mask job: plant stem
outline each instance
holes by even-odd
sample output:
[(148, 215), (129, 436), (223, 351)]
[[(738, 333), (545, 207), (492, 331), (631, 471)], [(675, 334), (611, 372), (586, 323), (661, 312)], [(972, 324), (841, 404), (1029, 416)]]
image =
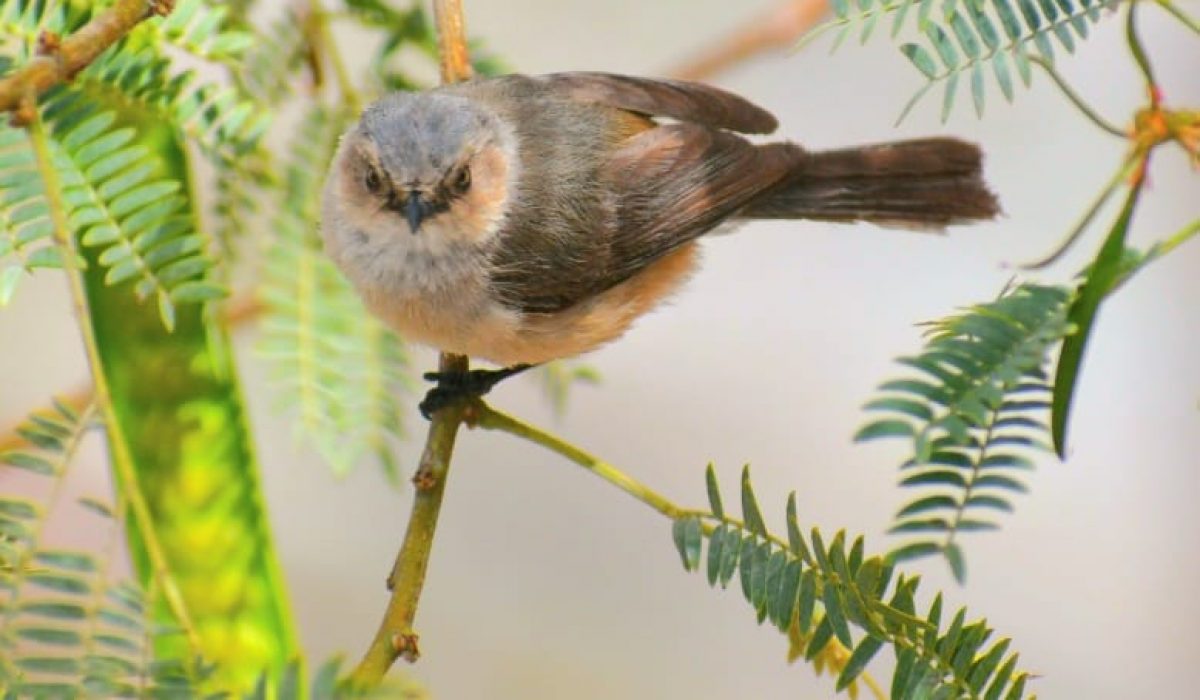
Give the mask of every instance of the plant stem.
[(321, 0), (310, 0), (310, 6), (313, 16), (314, 27), (316, 34), (315, 39), (320, 45), (318, 55), (327, 57), (333, 69), (338, 88), (351, 114), (358, 115), (361, 110), (361, 98), (351, 78), (347, 67), (341, 53), (338, 49), (330, 27), (330, 20), (332, 16), (324, 7)]
[(140, 490), (132, 458), (112, 401), (92, 322), (75, 242), (70, 229), (58, 173), (53, 164), (46, 132), (40, 115), (35, 108), (29, 130), (40, 175), (44, 183), (56, 242), (64, 260), (73, 306), (79, 325), (95, 389), (95, 400), (105, 424), (113, 465), (119, 486), (129, 504), (136, 523), (142, 535), (153, 575), (161, 587), (168, 608), (183, 630), (193, 655), (200, 655), (200, 642), (184, 601), (172, 575), (149, 508)]
[(1050, 63), (1040, 56), (1029, 56), (1029, 60), (1043, 69), (1046, 73), (1056, 84), (1060, 90), (1080, 111), (1086, 117), (1101, 130), (1122, 139), (1128, 138), (1129, 134), (1107, 121), (1078, 95)]
[(474, 75), (469, 57), (462, 6), (462, 0), (434, 0), (434, 15), (437, 31), (440, 60), (440, 73), (443, 84), (468, 80)]
[(1152, 108), (1158, 108), (1161, 99), (1150, 61), (1138, 35), (1136, 25), (1137, 2), (1131, 2), (1128, 9), (1126, 28), (1126, 38), (1134, 58), (1146, 81)]
[(703, 52), (669, 72), (674, 77), (689, 80), (704, 80), (761, 53), (774, 49), (783, 49), (795, 45), (804, 33), (829, 11), (828, 0), (783, 0), (764, 14), (751, 20), (728, 35), (719, 39)]
[(1200, 23), (1174, 4), (1174, 3), (1167, 0), (1156, 0), (1157, 4), (1195, 33), (1200, 34)]
[[(416, 661), (420, 653), (417, 635), (412, 628), (425, 578), (458, 430), (472, 405), (456, 404), (438, 411), (432, 418), (421, 459), (413, 480), (416, 491), (405, 536), (388, 579), (391, 596), (381, 624), (368, 650), (348, 679), (353, 688), (368, 688), (377, 686), (396, 659), (402, 657), (411, 662)], [(461, 0), (436, 0), (435, 11), (441, 57), (441, 73), (444, 83), (469, 79), (471, 73), (463, 21)], [(469, 368), (468, 358), (443, 352), (439, 358), (439, 371), (443, 373), (466, 373)]]
[(479, 402), (474, 405), (469, 417), (470, 425), (490, 430), (499, 430), (530, 441), (548, 449), (579, 465), (671, 519), (702, 514), (682, 508), (624, 473), (616, 467), (556, 436)]
[(1048, 255), (1036, 261), (1019, 265), (1024, 269), (1034, 270), (1045, 268), (1058, 261), (1077, 241), (1091, 224), (1100, 210), (1109, 200), (1118, 187), (1134, 173), (1140, 165), (1141, 160), (1136, 153), (1131, 153), (1109, 180), (1089, 208), (1058, 247)]
[[(403, 542), (387, 581), (392, 593), (384, 618), (367, 652), (348, 680), (353, 687), (366, 688), (377, 685), (397, 658), (402, 657), (411, 662), (419, 657), (418, 638), (412, 627), (424, 582), (447, 478), (457, 434), (467, 406), (455, 405), (439, 411), (432, 420), (419, 466), (413, 480), (416, 490), (413, 507)], [(466, 371), (468, 361), (465, 357), (442, 354), (440, 370), (444, 372)]]

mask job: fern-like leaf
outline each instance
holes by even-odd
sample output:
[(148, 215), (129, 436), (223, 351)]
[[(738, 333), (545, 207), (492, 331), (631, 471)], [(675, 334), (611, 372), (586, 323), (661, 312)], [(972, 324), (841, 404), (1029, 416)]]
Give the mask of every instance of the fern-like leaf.
[[(859, 677), (884, 644), (892, 645), (899, 661), (892, 682), (891, 698), (1023, 698), (1028, 675), (1016, 670), (1017, 654), (1008, 654), (1009, 639), (986, 645), (993, 632), (983, 621), (966, 623), (966, 609), (960, 609), (948, 625), (943, 624), (940, 594), (926, 615), (917, 614), (915, 603), (918, 579), (894, 575), (893, 562), (885, 557), (866, 555), (864, 540), (859, 536), (848, 547), (845, 532), (838, 532), (828, 543), (816, 528), (805, 539), (797, 519), (794, 493), (787, 504), (787, 539), (766, 532), (746, 469), (742, 478), (743, 521), (737, 521), (718, 511), (686, 515), (673, 522), (673, 539), (686, 570), (705, 569), (710, 586), (726, 587), (737, 574), (744, 597), (755, 610), (759, 622), (769, 621), (790, 637), (789, 659), (806, 658), (819, 671), (828, 668), (837, 673), (837, 690), (848, 689), (854, 698)], [(711, 503), (722, 503), (711, 465), (706, 478)], [(855, 640), (855, 629), (864, 633)]]
[(913, 441), (913, 455), (902, 465), (903, 487), (919, 489), (926, 494), (906, 504), (899, 512), (892, 532), (919, 536), (891, 553), (897, 561), (941, 552), (961, 582), (966, 573), (956, 536), (960, 532), (995, 528), (987, 513), (1012, 510), (1010, 495), (1025, 490), (1021, 480), (1010, 472), (1032, 468), (1028, 452), (1045, 450), (1043, 438), (1048, 432), (1044, 417), (1051, 389), (1045, 371), (1048, 352), (1070, 332), (1065, 313), (1071, 293), (1066, 289), (1025, 284), (993, 300), (932, 324), (929, 339), (921, 355), (898, 360), (923, 374), (883, 383), (880, 396), (868, 403), (866, 409), (887, 415), (861, 428), (855, 438), (860, 441), (884, 437), (902, 437)]
[(139, 43), (136, 37), (128, 37), (82, 72), (76, 79), (76, 89), (86, 96), (119, 104), (134, 102), (143, 113), (154, 116), (170, 124), (200, 147), (205, 154), (217, 163), (235, 161), (257, 147), (271, 123), (272, 114), (235, 85), (225, 85), (207, 78), (195, 70), (178, 70), (157, 45)]
[(317, 108), (309, 114), (297, 137), (287, 170), (285, 191), (275, 228), (279, 235), (269, 255), (265, 282), (260, 294), (267, 307), (260, 351), (270, 362), (280, 404), (298, 410), (298, 433), (310, 440), (338, 474), (344, 474), (368, 451), (376, 456), (391, 479), (398, 479), (391, 439), (399, 434), (401, 415), (400, 397), (407, 386), (407, 357), (397, 336), (366, 312), (358, 296), (322, 250), (316, 235), (321, 184), (338, 137), (347, 124), (348, 115)]
[(49, 216), (49, 208), (44, 196), (44, 188), (26, 132), (3, 125), (0, 129), (0, 307), (7, 305), (13, 297), (20, 281), (34, 270), (41, 268), (61, 268), (63, 263), (60, 249), (53, 243), (53, 224)]
[(192, 56), (207, 61), (225, 64), (236, 68), (239, 64), (238, 59), (256, 42), (256, 37), (250, 32), (232, 26), (234, 14), (223, 4), (210, 3), (205, 0), (177, 0), (171, 13), (161, 20), (144, 22), (134, 30), (138, 33), (145, 33), (158, 42), (168, 43)]
[(60, 175), (70, 227), (79, 233), (82, 245), (103, 247), (98, 261), (107, 269), (106, 282), (113, 285), (132, 281), (138, 299), (155, 298), (165, 327), (173, 329), (176, 304), (205, 302), (225, 296), (223, 288), (205, 279), (214, 262), (206, 253), (207, 238), (195, 231), (190, 217), (185, 214), (186, 201), (179, 182), (159, 176), (160, 167), (152, 151), (135, 142), (135, 128), (119, 126), (115, 113), (94, 109), (65, 91), (47, 105), (46, 115), (54, 125), (52, 148), (55, 166)]
[[(946, 4), (940, 21), (928, 21), (919, 23), (925, 42), (904, 44), (900, 49), (928, 81), (903, 110), (898, 121), (903, 119), (920, 98), (934, 85), (943, 85), (941, 119), (946, 121), (955, 103), (960, 82), (967, 82), (976, 114), (982, 116), (986, 104), (985, 75), (990, 72), (1005, 99), (1012, 101), (1014, 94), (1013, 69), (1026, 87), (1031, 81), (1030, 52), (1032, 47), (1047, 63), (1054, 64), (1053, 39), (1069, 53), (1073, 52), (1077, 41), (1088, 39), (1090, 25), (1099, 20), (1101, 11), (1115, 7), (1121, 0), (959, 0)], [(928, 0), (922, 0), (923, 11)]]

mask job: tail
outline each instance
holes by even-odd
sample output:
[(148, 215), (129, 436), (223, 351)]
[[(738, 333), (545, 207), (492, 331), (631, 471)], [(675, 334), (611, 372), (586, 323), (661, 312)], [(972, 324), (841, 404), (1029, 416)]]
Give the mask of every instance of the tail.
[(898, 227), (939, 230), (951, 224), (990, 219), (999, 214), (999, 204), (982, 179), (982, 152), (973, 144), (949, 138), (930, 138), (807, 154), (793, 172), (754, 201), (739, 214), (746, 218), (783, 219), (800, 218), (844, 222), (862, 221)]

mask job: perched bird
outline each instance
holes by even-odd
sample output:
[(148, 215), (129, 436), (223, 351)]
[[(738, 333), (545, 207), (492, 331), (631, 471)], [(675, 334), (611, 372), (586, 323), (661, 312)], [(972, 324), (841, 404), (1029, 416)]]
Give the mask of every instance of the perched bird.
[(325, 183), (321, 227), (326, 250), (378, 317), (408, 339), (510, 367), (498, 372), (474, 371), (469, 378), (444, 377), (441, 397), (431, 394), (422, 410), (435, 410), (456, 392), (483, 393), (498, 379), (534, 364), (584, 353), (623, 334), (632, 322), (678, 289), (698, 265), (696, 239), (724, 224), (756, 219), (812, 219), (932, 230), (995, 216), (999, 205), (982, 180), (980, 149), (951, 138), (932, 138), (817, 152), (789, 142), (754, 144), (737, 134), (770, 134), (778, 125), (771, 113), (727, 91), (699, 83), (580, 72), (473, 80), (416, 93), (393, 93), (372, 104), (341, 140)]

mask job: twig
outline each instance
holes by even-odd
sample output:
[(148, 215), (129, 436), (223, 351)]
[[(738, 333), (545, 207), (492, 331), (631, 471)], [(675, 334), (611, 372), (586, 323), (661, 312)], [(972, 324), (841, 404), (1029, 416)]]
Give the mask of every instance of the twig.
[(339, 90), (351, 114), (357, 115), (361, 110), (361, 99), (340, 52), (336, 48), (329, 21), (332, 15), (324, 8), (321, 0), (311, 0), (310, 5), (312, 15), (314, 42), (317, 46), (315, 60), (319, 62), (322, 57), (327, 58), (332, 66)]
[(671, 519), (676, 519), (700, 513), (682, 508), (629, 476), (614, 466), (554, 435), (541, 430), (514, 417), (496, 410), (480, 401), (475, 405), (468, 418), (469, 426), (491, 430), (499, 430), (542, 446), (562, 456), (584, 468)]
[[(377, 685), (398, 657), (414, 662), (420, 654), (418, 636), (412, 629), (427, 569), (456, 437), (466, 414), (474, 404), (458, 404), (439, 410), (432, 418), (421, 460), (413, 479), (415, 490), (413, 507), (403, 541), (388, 580), (391, 596), (381, 624), (368, 650), (348, 679), (348, 683), (354, 688), (369, 688)], [(435, 19), (438, 31), (443, 82), (453, 82), (468, 79), (471, 73), (464, 28), (461, 0), (435, 0)], [(444, 373), (465, 373), (470, 366), (466, 357), (444, 353), (439, 357), (439, 370)]]
[[(629, 476), (616, 467), (553, 434), (549, 433), (495, 409), (478, 400), (467, 413), (466, 420), (471, 427), (502, 431), (542, 446), (584, 468), (671, 519), (690, 517), (710, 520), (744, 529), (745, 523), (726, 515), (719, 518), (705, 511), (685, 509)], [(836, 640), (832, 640), (828, 649), (839, 670), (849, 661), (852, 651)], [(869, 673), (863, 672), (859, 677), (878, 700), (886, 697), (881, 687)], [(789, 547), (789, 542), (768, 534), (764, 538), (784, 550)], [(705, 536), (710, 535), (716, 529), (711, 521), (701, 523)]]
[(443, 83), (450, 83), (468, 80), (474, 75), (469, 57), (464, 18), (461, 0), (434, 0), (434, 14), (437, 31), (440, 59), (440, 75)]
[(828, 11), (828, 0), (785, 0), (777, 6), (742, 26), (696, 57), (676, 67), (670, 74), (681, 79), (696, 80), (706, 79), (756, 55), (771, 50), (789, 48)]
[(0, 111), (15, 112), (15, 121), (19, 124), (29, 123), (32, 119), (33, 102), (38, 95), (56, 84), (70, 80), (104, 51), (123, 37), (137, 24), (154, 15), (167, 15), (172, 11), (175, 0), (118, 0), (113, 5), (93, 18), (90, 22), (67, 38), (59, 40), (50, 34), (43, 34), (39, 55), (24, 66), (0, 80)]
[(1136, 169), (1140, 162), (1135, 153), (1129, 155), (1105, 186), (1089, 208), (1062, 242), (1051, 253), (1036, 261), (1020, 265), (1021, 269), (1033, 270), (1046, 268), (1059, 260), (1078, 240), (1091, 224), (1100, 210), (1108, 201), (1121, 184), (1127, 182)]
[(75, 238), (71, 235), (58, 172), (54, 169), (47, 136), (39, 112), (34, 108), (29, 130), (39, 174), (45, 186), (46, 196), (56, 244), (61, 248), (63, 260), (71, 261), (66, 270), (74, 309), (79, 325), (95, 389), (96, 405), (104, 420), (118, 484), (128, 502), (144, 544), (154, 579), (161, 585), (167, 607), (182, 629), (193, 656), (199, 656), (200, 642), (184, 600), (172, 574), (164, 551), (158, 539), (151, 512), (139, 488), (132, 457), (113, 404), (95, 334), (81, 271), (73, 263), (79, 258)]
[(1029, 60), (1043, 69), (1046, 73), (1056, 84), (1060, 90), (1088, 119), (1105, 132), (1123, 139), (1128, 138), (1129, 134), (1107, 121), (1078, 95), (1050, 63), (1040, 56), (1029, 56)]
[(1157, 4), (1195, 33), (1200, 34), (1200, 22), (1190, 16), (1184, 11), (1167, 0), (1156, 0)]
[(1161, 97), (1151, 64), (1139, 37), (1137, 32), (1136, 21), (1137, 2), (1129, 4), (1126, 27), (1126, 37), (1131, 52), (1146, 81), (1152, 108), (1157, 109), (1161, 101)]

